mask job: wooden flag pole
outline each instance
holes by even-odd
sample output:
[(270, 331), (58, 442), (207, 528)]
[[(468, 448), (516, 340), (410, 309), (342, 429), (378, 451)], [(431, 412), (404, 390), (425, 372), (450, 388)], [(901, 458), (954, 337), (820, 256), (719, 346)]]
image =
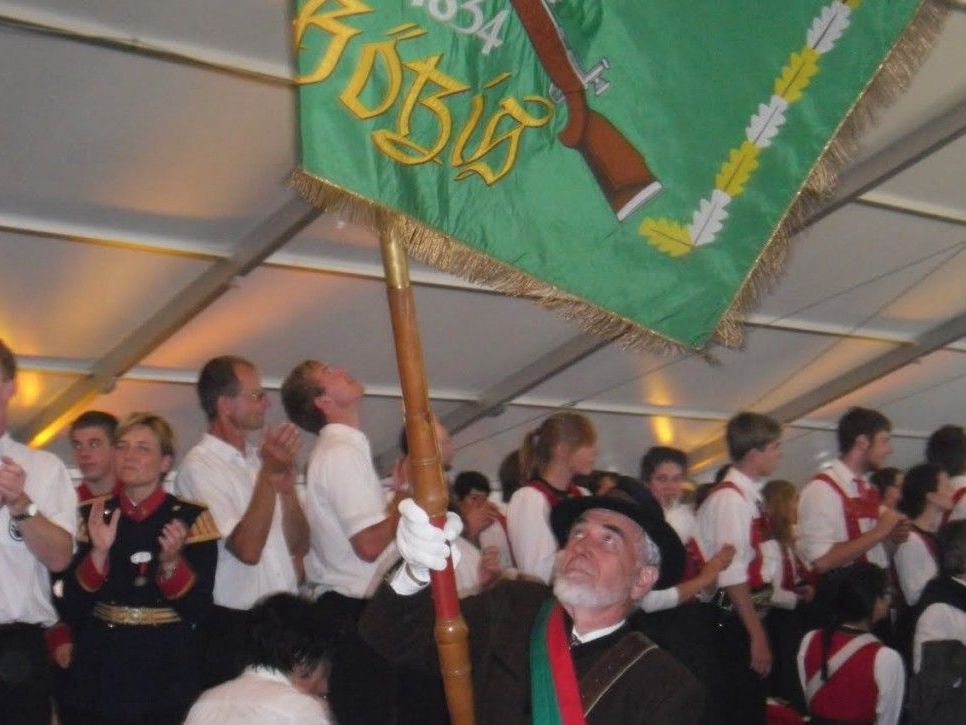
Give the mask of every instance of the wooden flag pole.
[[(445, 524), (448, 499), (429, 406), (427, 384), (406, 252), (402, 244), (380, 223), (380, 244), (385, 273), (389, 306), (405, 412), (405, 424), (409, 449), (409, 458), (415, 502), (428, 513), (433, 524), (441, 528)], [(435, 633), (442, 677), (452, 725), (473, 725), (475, 721), (468, 642), (468, 631), (459, 609), (453, 566), (451, 559), (443, 572), (431, 572), (432, 593), (436, 617)]]

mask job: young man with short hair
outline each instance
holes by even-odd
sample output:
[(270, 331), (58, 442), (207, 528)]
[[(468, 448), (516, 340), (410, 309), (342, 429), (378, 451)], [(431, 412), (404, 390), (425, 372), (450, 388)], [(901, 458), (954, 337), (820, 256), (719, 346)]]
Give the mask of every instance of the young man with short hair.
[(883, 542), (891, 537), (897, 544), (908, 535), (907, 525), (900, 525), (904, 517), (895, 511), (881, 508), (877, 490), (867, 479), (868, 474), (881, 467), (891, 452), (891, 423), (881, 412), (855, 406), (839, 419), (837, 434), (840, 456), (817, 474), (802, 490), (799, 501), (799, 548), (803, 559), (819, 574), (857, 560), (868, 561), (884, 568), (890, 565)]
[(715, 651), (727, 686), (721, 694), (721, 709), (725, 722), (743, 725), (765, 722), (766, 678), (772, 666), (772, 650), (760, 617), (766, 609), (771, 594), (762, 568), (763, 558), (760, 546), (768, 537), (767, 528), (761, 508), (761, 489), (780, 463), (782, 426), (775, 420), (759, 413), (740, 412), (729, 420), (726, 429), (726, 437), (731, 465), (720, 482), (698, 509), (695, 541), (705, 560), (728, 543), (735, 547), (735, 554), (731, 564), (718, 575), (719, 592), (707, 605), (709, 615), (719, 623), (715, 633)]
[(83, 413), (71, 423), (69, 437), (74, 454), (75, 462), (83, 478), (76, 488), (79, 505), (83, 505), (96, 497), (117, 493), (119, 489), (114, 470), (114, 452), (115, 434), (118, 424), (118, 419), (110, 413), (97, 410), (90, 410)]

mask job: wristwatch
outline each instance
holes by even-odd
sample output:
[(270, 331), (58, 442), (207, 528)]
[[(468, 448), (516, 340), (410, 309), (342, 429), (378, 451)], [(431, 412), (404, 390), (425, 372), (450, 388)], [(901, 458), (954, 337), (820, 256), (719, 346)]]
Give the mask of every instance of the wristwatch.
[(28, 519), (36, 516), (39, 512), (38, 506), (35, 502), (31, 501), (23, 512), (18, 514), (11, 514), (12, 521), (19, 523)]

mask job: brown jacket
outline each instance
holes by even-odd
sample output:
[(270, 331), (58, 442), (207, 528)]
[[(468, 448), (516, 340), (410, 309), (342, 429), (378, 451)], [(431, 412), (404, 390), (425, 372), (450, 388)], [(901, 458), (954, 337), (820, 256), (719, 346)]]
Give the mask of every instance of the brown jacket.
[[(482, 594), (461, 600), (461, 608), (470, 632), (470, 648), (477, 722), (481, 725), (523, 725), (531, 722), (530, 705), (529, 648), (530, 631), (541, 604), (552, 592), (546, 585), (530, 582), (505, 582)], [(642, 724), (655, 725), (685, 725), (699, 722), (703, 701), (703, 688), (687, 670), (663, 650), (656, 648), (639, 659), (602, 698), (588, 716), (588, 725)], [(394, 663), (439, 671), (433, 635), (433, 612), (428, 589), (413, 596), (399, 596), (385, 583), (368, 606), (359, 624), (361, 635), (377, 650)]]

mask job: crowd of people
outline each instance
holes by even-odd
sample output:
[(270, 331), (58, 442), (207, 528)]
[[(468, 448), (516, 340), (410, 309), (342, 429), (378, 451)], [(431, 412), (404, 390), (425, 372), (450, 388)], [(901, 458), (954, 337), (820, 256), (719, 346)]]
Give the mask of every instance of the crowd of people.
[[(62, 460), (14, 441), (6, 429), (9, 404), (16, 392), (16, 358), (0, 343), (0, 723), (128, 724), (141, 723), (447, 723), (448, 719), (433, 631), (430, 572), (452, 562), (468, 634), (477, 723), (748, 723), (781, 722), (960, 722), (966, 657), (966, 432), (946, 424), (929, 437), (922, 462), (903, 472), (889, 467), (891, 424), (881, 412), (853, 407), (838, 422), (839, 457), (805, 483), (773, 479), (781, 459), (782, 425), (765, 415), (741, 411), (727, 422), (728, 463), (711, 484), (693, 488), (685, 452), (665, 446), (645, 451), (637, 477), (596, 470), (596, 432), (590, 420), (576, 412), (556, 412), (529, 433), (500, 466), (501, 502), (484, 474), (467, 470), (452, 478), (447, 526), (436, 528), (411, 497), (407, 440), (390, 478), (379, 480), (362, 420), (363, 385), (345, 370), (312, 359), (295, 366), (281, 386), (287, 423), (266, 427), (268, 399), (255, 364), (229, 354), (208, 361), (198, 375), (197, 392), (208, 430), (171, 475), (176, 455), (174, 431), (159, 414), (134, 411), (120, 420), (103, 411), (85, 411), (68, 430), (81, 482), (75, 487)], [(454, 452), (447, 430), (434, 420), (441, 463), (448, 469)], [(300, 429), (317, 437), (299, 481)]]

